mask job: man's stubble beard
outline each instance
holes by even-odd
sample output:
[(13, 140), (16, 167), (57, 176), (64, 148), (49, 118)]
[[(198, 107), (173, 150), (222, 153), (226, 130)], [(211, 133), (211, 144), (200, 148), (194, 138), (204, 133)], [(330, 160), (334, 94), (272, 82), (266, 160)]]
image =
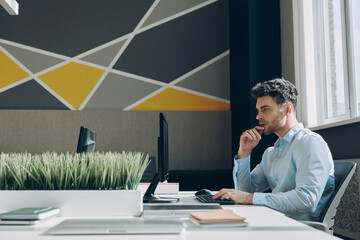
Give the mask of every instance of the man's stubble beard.
[(279, 111), (279, 117), (275, 120), (270, 123), (272, 125), (274, 126), (272, 126), (268, 125), (268, 130), (264, 129), (264, 132), (262, 132), (266, 135), (269, 135), (278, 131), (282, 129), (280, 128), (283, 128), (284, 127), (280, 125), (281, 119), (282, 121), (285, 116), (285, 111)]

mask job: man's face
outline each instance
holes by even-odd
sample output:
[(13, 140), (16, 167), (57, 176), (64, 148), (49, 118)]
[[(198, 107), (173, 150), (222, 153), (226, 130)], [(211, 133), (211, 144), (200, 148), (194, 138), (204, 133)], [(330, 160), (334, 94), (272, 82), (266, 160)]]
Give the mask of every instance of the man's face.
[(268, 96), (264, 96), (264, 97), (257, 98), (256, 108), (258, 112), (256, 119), (259, 120), (259, 125), (265, 128), (264, 129), (263, 133), (266, 135), (270, 135), (268, 134), (279, 132), (284, 126), (286, 122), (286, 116), (285, 118), (286, 108), (286, 104), (284, 104), (280, 109), (276, 102), (272, 97)]

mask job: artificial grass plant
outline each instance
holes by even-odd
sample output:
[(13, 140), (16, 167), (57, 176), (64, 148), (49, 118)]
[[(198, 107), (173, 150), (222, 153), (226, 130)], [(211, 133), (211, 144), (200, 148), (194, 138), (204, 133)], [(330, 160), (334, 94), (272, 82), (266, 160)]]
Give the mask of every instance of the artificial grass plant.
[(111, 152), (101, 153), (59, 153), (61, 154), (48, 152), (41, 154), (19, 153), (0, 153), (0, 190), (103, 190), (136, 189), (146, 168), (149, 163), (149, 156), (136, 152), (129, 152), (115, 153)]

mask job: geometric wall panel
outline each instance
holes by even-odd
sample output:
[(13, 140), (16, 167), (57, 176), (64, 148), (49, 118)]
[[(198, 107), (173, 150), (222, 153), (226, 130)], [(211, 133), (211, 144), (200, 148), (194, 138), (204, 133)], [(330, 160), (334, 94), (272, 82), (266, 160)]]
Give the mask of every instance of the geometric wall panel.
[(57, 109), (68, 110), (68, 108), (45, 89), (34, 80), (31, 80), (24, 83), (5, 91), (0, 93), (0, 109)]
[(205, 2), (208, 0), (180, 0), (182, 1), (174, 0), (160, 0), (160, 1), (156, 6), (156, 7), (151, 14), (146, 20), (142, 27), (146, 27), (146, 26), (156, 22), (170, 16), (174, 15), (183, 11), (190, 8)]
[(126, 72), (168, 83), (215, 57), (223, 53), (229, 49), (229, 33), (228, 28), (229, 24), (228, 9), (228, 1), (220, 0), (197, 10), (143, 32), (135, 36), (130, 43), (113, 68)]
[(126, 39), (122, 41), (100, 50), (82, 58), (80, 59), (82, 60), (96, 64), (107, 67), (111, 62), (114, 58), (117, 53), (118, 53), (120, 49), (123, 45), (125, 43)]
[(179, 86), (196, 91), (204, 93), (221, 98), (225, 99), (230, 100), (230, 83), (229, 60), (229, 54), (220, 59), (204, 68), (193, 74), (176, 84), (178, 86)]
[(36, 73), (52, 66), (64, 61), (65, 60), (46, 55), (38, 53), (33, 51), (27, 50), (9, 45), (1, 43), (0, 45), (2, 46), (13, 56), (27, 68), (33, 73)]
[(28, 74), (14, 62), (3, 52), (0, 49), (0, 88), (2, 88), (18, 81), (29, 76), (29, 74)]
[(131, 109), (132, 110), (151, 110), (166, 111), (170, 110), (179, 111), (230, 111), (230, 104), (199, 96), (185, 92), (169, 88)]
[(101, 77), (105, 70), (95, 68), (72, 62), (66, 65), (44, 74), (38, 77), (48, 86), (76, 109), (78, 109)]
[[(105, 0), (85, 0), (81, 1), (65, 0), (46, 1), (42, 0), (17, 0), (21, 6), (20, 15), (13, 17), (1, 8), (0, 15), (0, 81), (1, 107), (6, 108), (23, 108), (28, 103), (30, 109), (106, 109), (127, 110), (131, 108), (141, 110), (229, 110), (229, 55), (229, 26), (229, 0)], [(30, 87), (27, 93), (25, 86)], [(14, 94), (14, 98), (8, 94)]]
[(147, 82), (141, 81), (128, 77), (112, 73), (109, 73), (89, 101), (85, 107), (85, 109), (123, 109), (160, 88), (161, 86), (152, 84)]

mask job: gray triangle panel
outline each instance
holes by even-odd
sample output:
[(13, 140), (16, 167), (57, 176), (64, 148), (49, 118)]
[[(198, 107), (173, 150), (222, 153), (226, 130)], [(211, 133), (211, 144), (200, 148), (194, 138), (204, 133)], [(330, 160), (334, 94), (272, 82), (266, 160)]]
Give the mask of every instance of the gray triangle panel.
[(155, 0), (83, 0), (79, 1), (69, 0), (50, 1), (38, 0), (21, 0), (20, 5), (20, 14), (14, 17), (10, 15), (5, 11), (0, 11), (0, 38), (71, 57), (75, 56), (132, 32)]
[(110, 65), (110, 64), (125, 42), (127, 40), (124, 40), (120, 42), (112, 45), (108, 47), (93, 53), (89, 55), (82, 58), (81, 60), (82, 60), (100, 65), (106, 67)]
[(179, 13), (190, 8), (198, 5), (207, 1), (208, 0), (180, 0), (182, 1), (176, 0), (161, 0), (151, 14), (147, 19), (143, 25), (143, 27), (147, 26), (158, 21), (171, 16), (175, 14)]
[(204, 93), (221, 98), (225, 99), (230, 100), (230, 74), (229, 65), (230, 67), (229, 59), (229, 55), (227, 55), (222, 58), (188, 77), (175, 85), (193, 90)]
[(190, 13), (136, 35), (116, 63), (112, 68), (168, 83), (215, 57), (223, 53), (229, 49), (229, 28), (228, 1), (224, 0), (220, 0)]
[(55, 65), (64, 61), (64, 60), (32, 51), (21, 48), (15, 47), (7, 44), (1, 43), (0, 45), (3, 47), (20, 62), (26, 67), (33, 73), (36, 73), (50, 67)]
[(34, 80), (29, 81), (24, 83), (18, 86), (12, 88), (6, 91), (0, 93), (0, 109), (68, 109), (67, 107), (52, 95), (45, 89)]
[(120, 110), (132, 104), (156, 90), (160, 88), (161, 86), (149, 83), (128, 77), (112, 73), (109, 73), (100, 86), (96, 91), (90, 100), (85, 107), (85, 109), (115, 109)]

